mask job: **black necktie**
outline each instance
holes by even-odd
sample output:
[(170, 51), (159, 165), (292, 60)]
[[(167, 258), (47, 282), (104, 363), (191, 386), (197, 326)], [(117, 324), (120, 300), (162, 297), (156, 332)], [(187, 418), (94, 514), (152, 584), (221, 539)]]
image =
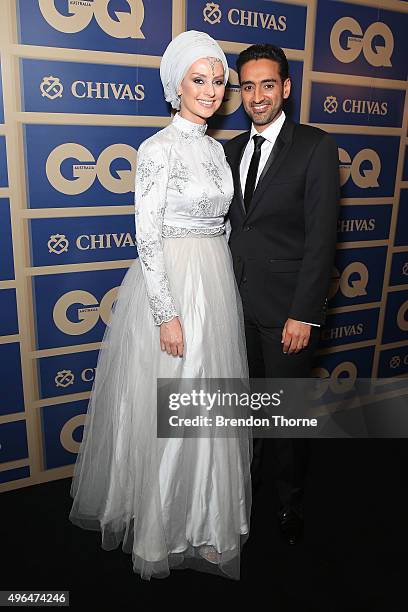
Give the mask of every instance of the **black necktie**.
[(253, 135), (254, 143), (254, 150), (249, 167), (245, 185), (244, 200), (245, 208), (248, 213), (256, 183), (256, 179), (258, 170), (261, 153), (261, 147), (266, 138), (259, 135)]

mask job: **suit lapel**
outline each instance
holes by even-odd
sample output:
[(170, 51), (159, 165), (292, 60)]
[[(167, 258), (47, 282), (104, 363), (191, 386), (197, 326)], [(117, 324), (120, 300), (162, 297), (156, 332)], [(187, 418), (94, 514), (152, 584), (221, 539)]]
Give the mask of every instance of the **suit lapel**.
[(250, 132), (247, 132), (244, 141), (241, 146), (237, 147), (237, 151), (235, 159), (232, 170), (233, 177), (234, 183), (234, 191), (241, 208), (244, 215), (246, 214), (240, 176), (240, 166), (243, 154), (246, 146), (249, 140)]
[(262, 198), (263, 195), (270, 180), (272, 179), (283, 162), (290, 148), (292, 142), (294, 127), (294, 123), (290, 119), (286, 118), (268, 159), (261, 174), (254, 192), (250, 208), (247, 215), (250, 215)]

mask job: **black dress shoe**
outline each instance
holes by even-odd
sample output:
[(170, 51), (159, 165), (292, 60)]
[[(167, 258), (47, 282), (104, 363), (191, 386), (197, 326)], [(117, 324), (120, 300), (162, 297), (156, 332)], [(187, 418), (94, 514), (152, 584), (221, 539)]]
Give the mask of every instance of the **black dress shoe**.
[(287, 542), (291, 545), (295, 544), (303, 537), (304, 522), (303, 517), (300, 512), (291, 507), (288, 507), (281, 511), (278, 516), (279, 528), (282, 535)]

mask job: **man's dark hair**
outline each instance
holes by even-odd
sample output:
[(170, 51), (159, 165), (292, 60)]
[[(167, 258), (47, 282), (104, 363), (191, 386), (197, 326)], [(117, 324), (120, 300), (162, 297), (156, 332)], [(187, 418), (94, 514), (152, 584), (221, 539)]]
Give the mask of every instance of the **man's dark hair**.
[(285, 53), (281, 48), (269, 43), (262, 44), (255, 44), (242, 51), (237, 58), (236, 63), (239, 79), (241, 81), (240, 75), (242, 66), (250, 60), (268, 59), (277, 62), (279, 67), (278, 70), (283, 84), (283, 82), (289, 77), (289, 68), (287, 59)]

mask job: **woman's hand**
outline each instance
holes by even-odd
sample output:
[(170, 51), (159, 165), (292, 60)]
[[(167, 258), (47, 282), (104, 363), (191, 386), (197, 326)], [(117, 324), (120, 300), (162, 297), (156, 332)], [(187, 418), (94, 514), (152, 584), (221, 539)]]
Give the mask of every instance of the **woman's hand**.
[(182, 357), (184, 349), (183, 334), (181, 325), (178, 317), (175, 317), (167, 322), (163, 322), (160, 326), (160, 342), (161, 350), (166, 352), (170, 355)]

